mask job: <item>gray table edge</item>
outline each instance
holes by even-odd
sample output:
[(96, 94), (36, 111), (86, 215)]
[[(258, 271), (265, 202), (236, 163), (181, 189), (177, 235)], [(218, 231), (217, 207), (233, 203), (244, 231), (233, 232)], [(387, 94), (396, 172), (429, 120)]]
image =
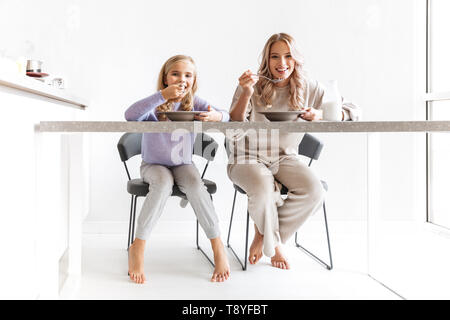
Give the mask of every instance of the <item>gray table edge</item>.
[(145, 121), (141, 122), (135, 121), (42, 121), (36, 126), (36, 130), (43, 132), (173, 132), (176, 130), (184, 130), (190, 132), (219, 132), (226, 133), (231, 130), (278, 130), (282, 132), (352, 132), (356, 133), (371, 132), (446, 132), (450, 131), (450, 121), (364, 121), (354, 122), (350, 121), (342, 122), (328, 122), (324, 121), (306, 122), (201, 122), (197, 121), (191, 122), (159, 122)]

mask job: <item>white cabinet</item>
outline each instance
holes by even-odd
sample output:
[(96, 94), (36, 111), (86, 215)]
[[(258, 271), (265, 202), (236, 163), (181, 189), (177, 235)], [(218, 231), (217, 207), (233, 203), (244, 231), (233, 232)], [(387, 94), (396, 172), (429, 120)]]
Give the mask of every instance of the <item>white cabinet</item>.
[(0, 141), (1, 154), (0, 161), (0, 245), (2, 256), (0, 267), (0, 299), (16, 299), (57, 298), (62, 284), (62, 278), (66, 274), (80, 274), (81, 219), (87, 214), (87, 200), (88, 173), (86, 157), (86, 137), (82, 134), (64, 135), (38, 132), (39, 121), (60, 121), (83, 120), (85, 110), (72, 104), (45, 97), (19, 89), (0, 85), (0, 106), (1, 110)]

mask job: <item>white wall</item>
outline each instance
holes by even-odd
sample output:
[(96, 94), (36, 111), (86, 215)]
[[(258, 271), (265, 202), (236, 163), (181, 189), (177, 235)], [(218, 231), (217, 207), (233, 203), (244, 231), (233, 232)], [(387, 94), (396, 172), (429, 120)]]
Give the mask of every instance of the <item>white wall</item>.
[[(236, 1), (92, 1), (23, 1), (1, 0), (0, 5), (0, 55), (13, 57), (24, 56), (43, 59), (45, 72), (66, 77), (67, 84), (78, 95), (91, 101), (89, 111), (92, 120), (124, 120), (123, 113), (129, 105), (155, 91), (156, 77), (163, 62), (170, 56), (180, 53), (191, 55), (197, 62), (200, 88), (198, 94), (216, 106), (228, 109), (239, 76), (246, 68), (257, 69), (259, 55), (266, 40), (272, 33), (285, 32), (294, 35), (306, 59), (306, 65), (310, 76), (320, 80), (337, 79), (342, 93), (347, 98), (362, 107), (365, 120), (403, 120), (414, 119), (418, 113), (413, 109), (414, 66), (413, 7), (411, 0), (366, 0)], [(330, 189), (328, 200), (330, 219), (364, 219), (365, 212), (366, 138), (364, 134), (321, 134), (326, 144), (321, 160), (314, 165), (317, 172), (329, 182)], [(125, 188), (126, 176), (116, 150), (116, 143), (121, 134), (92, 134), (91, 139), (91, 211), (86, 221), (128, 221), (129, 199)], [(396, 156), (395, 168), (385, 161), (387, 183), (384, 191), (389, 201), (385, 207), (391, 212), (410, 212), (411, 202), (396, 199), (408, 199), (413, 184), (405, 180), (405, 189), (399, 190), (389, 182), (389, 170), (403, 170), (407, 175), (413, 171), (409, 151)], [(210, 167), (208, 176), (219, 184), (215, 205), (220, 216), (224, 221), (229, 217), (233, 188), (226, 175), (223, 148), (218, 161)], [(193, 219), (193, 213), (177, 209), (178, 200), (172, 198), (162, 219)], [(402, 145), (413, 143), (410, 138), (400, 139)], [(392, 148), (396, 147), (392, 137), (386, 137)], [(138, 175), (136, 158), (134, 174)]]

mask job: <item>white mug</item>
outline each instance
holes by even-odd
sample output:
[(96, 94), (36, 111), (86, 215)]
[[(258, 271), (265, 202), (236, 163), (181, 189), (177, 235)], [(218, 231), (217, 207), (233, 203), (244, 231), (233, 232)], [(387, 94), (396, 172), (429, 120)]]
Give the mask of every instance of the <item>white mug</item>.
[(34, 72), (38, 73), (42, 72), (41, 68), (42, 64), (42, 61), (36, 60), (27, 60), (26, 71), (27, 72)]

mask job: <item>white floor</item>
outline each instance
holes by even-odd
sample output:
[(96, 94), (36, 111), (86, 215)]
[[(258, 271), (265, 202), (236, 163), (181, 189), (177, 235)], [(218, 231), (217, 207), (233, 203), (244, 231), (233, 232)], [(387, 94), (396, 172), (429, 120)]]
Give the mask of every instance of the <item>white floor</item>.
[[(291, 264), (291, 270), (282, 270), (272, 267), (269, 259), (264, 257), (257, 265), (249, 265), (247, 271), (243, 271), (228, 248), (231, 271), (231, 278), (224, 283), (213, 283), (209, 281), (213, 268), (203, 255), (195, 248), (195, 227), (193, 222), (175, 223), (166, 221), (156, 227), (149, 241), (145, 257), (145, 265), (148, 282), (142, 285), (138, 285), (130, 281), (127, 275), (127, 267), (126, 234), (83, 234), (82, 275), (78, 288), (72, 294), (61, 297), (69, 299), (160, 299), (171, 300), (186, 299), (191, 300), (218, 299), (222, 300), (229, 299), (356, 299), (360, 300), (373, 299), (400, 299), (400, 297), (366, 274), (366, 245), (364, 239), (364, 223), (349, 227), (350, 223), (334, 222), (330, 223), (334, 269), (328, 271), (294, 246), (293, 239), (284, 248)], [(326, 260), (326, 239), (320, 229), (321, 224), (313, 222), (302, 231), (305, 239), (302, 243), (320, 254)], [(243, 254), (244, 229), (236, 225), (231, 241), (238, 253)], [(210, 254), (208, 240), (201, 234), (201, 246)], [(222, 240), (226, 242), (226, 226), (223, 226)]]

